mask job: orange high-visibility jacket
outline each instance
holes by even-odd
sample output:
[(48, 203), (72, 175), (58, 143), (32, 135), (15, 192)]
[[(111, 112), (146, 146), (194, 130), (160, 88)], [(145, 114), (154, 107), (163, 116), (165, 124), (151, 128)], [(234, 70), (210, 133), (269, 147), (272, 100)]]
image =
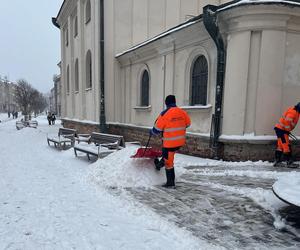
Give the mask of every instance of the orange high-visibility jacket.
[(161, 112), (163, 113), (158, 117), (154, 127), (157, 130), (163, 132), (163, 147), (168, 148), (173, 148), (182, 146), (185, 144), (185, 140), (186, 128), (190, 126), (191, 122), (190, 118), (187, 113), (183, 110), (175, 106), (170, 108), (165, 112)]
[(284, 113), (280, 119), (279, 118), (279, 122), (274, 126), (278, 128), (289, 132), (294, 129), (297, 124), (297, 123), (299, 119), (299, 112), (294, 108), (296, 107), (289, 107)]

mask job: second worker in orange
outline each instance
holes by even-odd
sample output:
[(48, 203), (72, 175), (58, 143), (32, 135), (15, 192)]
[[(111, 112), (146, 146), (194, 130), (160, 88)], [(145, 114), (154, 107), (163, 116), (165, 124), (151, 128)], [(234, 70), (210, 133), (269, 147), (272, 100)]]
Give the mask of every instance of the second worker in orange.
[(150, 131), (151, 134), (156, 135), (162, 133), (163, 146), (162, 151), (162, 158), (160, 161), (156, 158), (154, 162), (157, 170), (165, 166), (167, 182), (162, 187), (173, 188), (175, 187), (174, 155), (176, 151), (182, 146), (186, 143), (186, 128), (190, 126), (191, 122), (190, 118), (186, 112), (180, 108), (176, 106), (176, 99), (174, 95), (168, 95), (165, 100), (165, 103), (167, 108), (163, 111), (161, 113), (157, 119), (154, 126)]

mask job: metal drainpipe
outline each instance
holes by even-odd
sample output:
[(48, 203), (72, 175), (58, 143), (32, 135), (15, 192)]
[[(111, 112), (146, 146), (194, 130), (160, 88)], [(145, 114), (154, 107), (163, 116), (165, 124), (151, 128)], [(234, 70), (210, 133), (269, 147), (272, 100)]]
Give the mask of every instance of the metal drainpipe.
[(215, 43), (217, 48), (217, 77), (216, 82), (215, 105), (215, 109), (213, 129), (214, 134), (213, 135), (213, 146), (215, 157), (219, 158), (219, 139), (221, 127), (221, 120), (223, 96), (224, 80), (226, 60), (226, 51), (222, 37), (217, 24), (217, 12), (218, 7), (213, 5), (208, 5), (203, 8), (203, 22), (206, 29), (211, 37)]
[(100, 34), (100, 132), (105, 133), (107, 130), (106, 122), (105, 109), (105, 100), (104, 89), (105, 91), (104, 70), (104, 0), (100, 0), (100, 26), (100, 30), (99, 28)]
[(52, 19), (52, 24), (59, 29), (60, 29), (60, 25), (57, 23), (57, 19), (55, 17), (52, 17), (51, 21)]

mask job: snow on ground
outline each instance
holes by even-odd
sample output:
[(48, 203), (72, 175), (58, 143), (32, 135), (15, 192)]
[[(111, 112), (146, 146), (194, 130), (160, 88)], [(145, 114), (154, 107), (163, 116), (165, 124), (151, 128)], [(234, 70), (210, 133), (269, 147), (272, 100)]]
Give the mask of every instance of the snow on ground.
[[(0, 123), (0, 190), (0, 249), (184, 249), (241, 249), (264, 249), (276, 246), (293, 246), (299, 237), (299, 233), (291, 223), (287, 222), (279, 211), (287, 205), (275, 197), (271, 189), (273, 183), (284, 178), (291, 180), (300, 180), (300, 171), (285, 171), (273, 168), (270, 162), (224, 162), (176, 154), (175, 161), (176, 179), (179, 187), (174, 192), (158, 188), (165, 181), (164, 169), (158, 172), (154, 170), (152, 160), (129, 158), (136, 152), (137, 146), (130, 146), (93, 163), (88, 162), (85, 155), (80, 153), (77, 159), (72, 150), (60, 151), (48, 146), (46, 140), (46, 134), (56, 134), (60, 125), (49, 126), (45, 117), (38, 117), (39, 125), (37, 129), (27, 128), (16, 130), (14, 121), (7, 118), (7, 114), (0, 114), (4, 122)], [(227, 228), (225, 236), (219, 233), (218, 227)], [(262, 240), (260, 235), (267, 232), (269, 241)], [(238, 207), (244, 204), (247, 209), (243, 213)], [(212, 209), (215, 213), (213, 218), (210, 214)], [(252, 213), (256, 213), (258, 218), (253, 218)], [(255, 233), (251, 233), (251, 228), (255, 228)], [(240, 222), (244, 216), (245, 223)], [(240, 223), (235, 226), (236, 219)]]
[[(100, 161), (91, 165), (84, 157), (75, 158), (73, 150), (60, 151), (48, 146), (46, 140), (46, 133), (57, 133), (59, 125), (48, 126), (46, 117), (38, 118), (39, 125), (37, 129), (27, 128), (16, 130), (14, 121), (8, 121), (0, 124), (0, 169), (1, 173), (0, 182), (0, 249), (208, 249), (216, 248), (207, 242), (195, 238), (188, 232), (174, 225), (145, 207), (136, 203), (132, 200), (110, 195), (101, 185), (95, 185), (90, 182), (90, 174), (95, 166), (101, 169), (101, 164), (107, 163), (106, 168), (110, 167), (110, 172), (117, 171), (112, 162), (109, 167), (108, 161)], [(163, 180), (162, 174), (151, 179), (157, 183)], [(117, 177), (116, 173), (104, 176), (102, 180)], [(149, 178), (145, 175), (138, 178)], [(122, 175), (129, 175), (124, 171)]]
[(12, 116), (11, 115), (9, 119), (8, 116), (8, 114), (6, 113), (0, 113), (0, 120), (1, 122), (5, 122), (11, 120), (12, 120)]

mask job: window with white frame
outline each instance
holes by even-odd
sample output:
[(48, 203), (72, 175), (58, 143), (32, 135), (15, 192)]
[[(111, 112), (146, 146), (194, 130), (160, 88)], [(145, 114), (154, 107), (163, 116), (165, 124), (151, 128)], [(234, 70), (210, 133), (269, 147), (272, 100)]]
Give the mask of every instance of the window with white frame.
[(85, 23), (88, 23), (91, 19), (91, 5), (90, 0), (89, 0), (86, 2), (85, 9)]
[(69, 68), (69, 64), (67, 67), (66, 77), (67, 79), (66, 78), (67, 82), (67, 87), (66, 85), (67, 88), (66, 90), (67, 92), (68, 95), (70, 91), (70, 79)]
[(149, 106), (149, 74), (147, 70), (144, 70), (142, 74), (141, 80), (141, 84), (140, 105), (143, 106)]
[(75, 38), (78, 34), (78, 20), (77, 15), (74, 20), (74, 36)]
[(86, 88), (88, 89), (92, 88), (92, 59), (91, 52), (89, 49), (86, 55)]
[(79, 90), (79, 70), (78, 59), (76, 59), (75, 64), (75, 92), (78, 92)]
[(68, 46), (69, 42), (69, 36), (68, 27), (66, 27), (65, 30), (64, 35), (65, 33), (65, 45)]
[(190, 105), (194, 106), (195, 105), (207, 105), (207, 93), (208, 73), (208, 65), (207, 60), (204, 55), (200, 55), (195, 61), (192, 66), (191, 75), (190, 99)]

